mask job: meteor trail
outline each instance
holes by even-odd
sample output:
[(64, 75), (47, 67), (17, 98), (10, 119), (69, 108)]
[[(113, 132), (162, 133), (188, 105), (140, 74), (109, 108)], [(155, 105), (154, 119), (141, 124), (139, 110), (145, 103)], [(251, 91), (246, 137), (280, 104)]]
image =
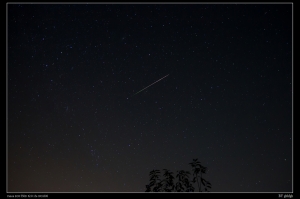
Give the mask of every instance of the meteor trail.
[(133, 96), (141, 92), (149, 87), (163, 79), (169, 75), (169, 74), (165, 76), (156, 81), (143, 89), (139, 91), (133, 95), (131, 96)]

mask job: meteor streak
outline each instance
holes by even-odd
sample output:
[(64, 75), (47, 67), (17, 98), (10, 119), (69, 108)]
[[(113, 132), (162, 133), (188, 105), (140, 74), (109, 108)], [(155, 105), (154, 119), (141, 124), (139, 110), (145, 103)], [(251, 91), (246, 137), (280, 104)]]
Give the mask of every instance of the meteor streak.
[(165, 76), (156, 81), (143, 89), (139, 91), (133, 95), (131, 96), (133, 96), (141, 92), (154, 84), (160, 81), (168, 76), (169, 74)]

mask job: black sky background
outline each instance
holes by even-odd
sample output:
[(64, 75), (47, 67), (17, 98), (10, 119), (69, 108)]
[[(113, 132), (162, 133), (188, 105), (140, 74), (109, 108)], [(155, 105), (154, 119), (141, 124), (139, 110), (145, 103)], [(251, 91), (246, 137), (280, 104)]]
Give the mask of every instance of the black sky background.
[[(149, 172), (154, 169), (187, 170), (193, 158), (197, 158), (209, 171), (204, 177), (212, 183), (211, 192), (292, 192), (292, 4), (129, 4), (7, 4), (7, 18), (8, 64), (7, 68), (8, 110), (8, 192), (144, 192), (149, 180)], [(168, 74), (168, 76), (138, 94), (134, 94)]]

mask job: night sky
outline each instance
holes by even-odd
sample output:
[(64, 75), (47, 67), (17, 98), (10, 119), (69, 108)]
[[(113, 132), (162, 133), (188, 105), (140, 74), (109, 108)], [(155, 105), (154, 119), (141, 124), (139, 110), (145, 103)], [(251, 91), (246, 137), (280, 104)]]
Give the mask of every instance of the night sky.
[(196, 157), (208, 170), (204, 177), (212, 183), (211, 192), (291, 192), (293, 183), (292, 154), (293, 133), (292, 124), (292, 97), (293, 93), (292, 66), (292, 4), (248, 4), (172, 4), (64, 4), (7, 4), (7, 133), (8, 137), (7, 154), (8, 175), (7, 182), (9, 192), (144, 192), (149, 181), (149, 172), (154, 169), (169, 169), (175, 173), (180, 169), (191, 170), (189, 164)]

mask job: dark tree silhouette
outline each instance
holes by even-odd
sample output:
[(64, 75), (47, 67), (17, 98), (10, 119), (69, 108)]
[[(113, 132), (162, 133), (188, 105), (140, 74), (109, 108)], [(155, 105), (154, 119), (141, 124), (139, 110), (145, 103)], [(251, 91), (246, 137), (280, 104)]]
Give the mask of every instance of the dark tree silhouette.
[[(193, 180), (194, 184), (196, 181), (198, 186), (198, 191), (201, 192), (202, 192), (201, 184), (203, 185), (204, 189), (204, 191), (208, 191), (208, 189), (211, 189), (211, 183), (203, 178), (202, 175), (202, 174), (206, 174), (207, 168), (207, 167), (202, 166), (200, 162), (196, 159), (195, 160), (194, 158), (192, 163), (188, 163), (192, 166), (193, 174), (194, 177)], [(200, 176), (199, 174), (200, 172)]]
[(194, 192), (195, 190), (193, 184), (197, 183), (198, 187), (198, 191), (200, 192), (204, 191), (208, 192), (210, 188), (211, 190), (211, 183), (203, 178), (203, 174), (206, 174), (207, 170), (207, 167), (202, 166), (198, 159), (193, 159), (193, 162), (189, 163), (192, 167), (193, 175), (193, 179), (189, 180), (190, 173), (191, 172), (182, 170), (178, 171), (176, 177), (177, 181), (178, 182), (174, 183), (174, 179), (173, 172), (167, 169), (163, 169), (164, 173), (163, 175), (164, 179), (160, 179), (160, 170), (154, 170), (150, 171), (149, 175), (150, 177), (150, 182), (146, 187), (146, 192)]
[(148, 185), (146, 185), (147, 190), (146, 191), (146, 192), (150, 192), (152, 187), (152, 191), (154, 192), (158, 192), (162, 191), (162, 181), (160, 179), (160, 171), (158, 170), (152, 170), (149, 175), (150, 177), (150, 184)]
[(166, 169), (164, 169), (164, 175), (163, 175), (165, 178), (163, 182), (164, 182), (163, 186), (163, 190), (167, 192), (172, 192), (172, 189), (173, 191), (175, 184), (174, 186), (174, 181), (173, 172), (170, 171)]
[(182, 170), (178, 171), (178, 172), (176, 177), (178, 178), (178, 182), (176, 184), (176, 191), (179, 192), (190, 192), (194, 191), (194, 188), (189, 180), (189, 178), (190, 172)]

